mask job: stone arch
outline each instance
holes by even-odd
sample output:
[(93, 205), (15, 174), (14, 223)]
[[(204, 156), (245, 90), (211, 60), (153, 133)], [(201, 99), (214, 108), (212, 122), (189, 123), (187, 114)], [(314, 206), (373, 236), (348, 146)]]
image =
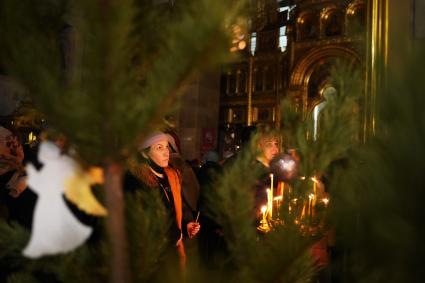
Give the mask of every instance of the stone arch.
[(332, 5), (323, 9), (320, 16), (321, 35), (326, 37), (331, 36), (339, 36), (343, 34), (344, 30), (344, 23), (345, 19), (344, 12), (340, 9), (334, 5)]
[(307, 40), (317, 38), (319, 37), (319, 16), (317, 12), (313, 10), (306, 10), (299, 14), (297, 18), (296, 25), (296, 35), (297, 41)]
[(315, 65), (322, 60), (325, 60), (332, 57), (337, 58), (347, 59), (355, 64), (362, 65), (360, 57), (356, 52), (349, 48), (338, 46), (323, 46), (325, 47), (318, 48), (308, 53), (295, 65), (290, 81), (292, 85), (307, 86), (308, 82), (308, 76), (311, 75)]
[(302, 106), (303, 112), (307, 112), (311, 108), (320, 101), (320, 97), (309, 96), (309, 91), (311, 91), (311, 84), (315, 83), (319, 84), (323, 84), (324, 80), (316, 82), (312, 82), (312, 75), (319, 71), (328, 68), (337, 60), (342, 60), (354, 65), (357, 68), (362, 69), (362, 62), (359, 56), (356, 52), (349, 48), (334, 45), (336, 46), (327, 46), (315, 49), (306, 54), (294, 67), (290, 81), (290, 89), (294, 90), (290, 93), (295, 99)]
[(366, 27), (366, 6), (363, 0), (356, 0), (349, 4), (346, 9), (346, 26), (347, 34), (350, 35), (354, 35), (363, 33)]

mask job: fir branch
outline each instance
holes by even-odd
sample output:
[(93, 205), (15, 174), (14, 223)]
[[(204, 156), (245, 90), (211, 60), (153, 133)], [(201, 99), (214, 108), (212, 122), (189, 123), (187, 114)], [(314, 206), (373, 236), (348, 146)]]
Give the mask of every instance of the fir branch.
[(327, 104), (320, 114), (320, 123), (319, 134), (317, 140), (313, 140), (313, 118), (310, 113), (303, 121), (300, 113), (296, 112), (296, 108), (290, 99), (286, 99), (281, 103), (283, 136), (289, 143), (297, 149), (301, 159), (300, 172), (303, 176), (309, 176), (320, 175), (324, 173), (332, 162), (336, 160), (345, 158), (350, 150), (356, 143), (359, 139), (359, 104), (362, 91), (359, 73), (354, 70), (352, 66), (340, 62), (331, 71), (331, 76), (333, 83), (337, 89), (336, 94), (327, 100)]
[(168, 229), (170, 224), (167, 220), (167, 216), (158, 192), (153, 191), (144, 193), (137, 192), (133, 195), (127, 197), (126, 202), (127, 227), (129, 238), (130, 254), (133, 277), (134, 282), (150, 282), (155, 273), (164, 271), (160, 267), (165, 265), (164, 260), (166, 249), (169, 244), (166, 237)]
[(4, 219), (0, 219), (0, 266), (11, 268), (12, 270), (16, 268), (20, 269), (24, 265), (26, 261), (22, 255), (22, 251), (26, 244), (29, 239), (29, 233), (24, 228), (19, 225), (15, 223), (11, 225), (7, 223)]
[(292, 222), (286, 222), (284, 226), (275, 228), (275, 230), (271, 232), (263, 239), (258, 244), (256, 251), (256, 257), (255, 268), (251, 269), (250, 277), (255, 278), (254, 282), (283, 282), (287, 283), (304, 282), (309, 282), (317, 272), (318, 268), (315, 266), (310, 253), (310, 247), (315, 239), (309, 238), (301, 235), (299, 227)]
[(207, 206), (210, 216), (214, 219), (221, 225), (230, 255), (230, 265), (234, 265), (236, 270), (242, 274), (254, 264), (256, 236), (255, 219), (253, 196), (253, 185), (259, 173), (253, 165), (253, 156), (251, 152), (247, 152), (244, 154), (240, 155), (233, 165), (228, 169), (207, 194)]
[(421, 282), (424, 276), (422, 259), (425, 254), (423, 239), (425, 235), (422, 223), (424, 191), (423, 173), (425, 169), (424, 157), (425, 118), (421, 105), (425, 103), (423, 94), (425, 90), (419, 76), (421, 67), (416, 62), (423, 62), (424, 56), (412, 57), (398, 76), (390, 75), (387, 88), (379, 90), (378, 97), (380, 97), (376, 136), (370, 138), (367, 144), (359, 148), (351, 156), (351, 161), (346, 169), (337, 173), (332, 186), (332, 192), (335, 197), (333, 204), (333, 219), (340, 233), (340, 241), (348, 251), (350, 265), (341, 277), (348, 278), (353, 282)]
[(20, 272), (12, 275), (7, 279), (7, 283), (40, 283), (40, 281), (30, 274), (25, 272)]
[[(147, 15), (148, 11), (140, 11), (147, 5), (134, 5), (132, 1), (110, 1), (108, 5), (99, 7), (99, 3), (95, 1), (76, 1), (67, 6), (72, 8), (72, 12), (56, 11), (57, 22), (66, 20), (75, 32), (76, 47), (73, 65), (60, 69), (61, 51), (53, 32), (38, 31), (39, 18), (34, 16), (29, 8), (31, 1), (27, 0), (19, 4), (19, 9), (13, 9), (17, 4), (12, 1), (6, 1), (5, 5), (8, 9), (21, 11), (21, 15), (10, 15), (4, 18), (7, 24), (1, 26), (13, 27), (16, 30), (5, 30), (5, 47), (9, 46), (5, 63), (11, 73), (19, 78), (32, 94), (37, 105), (45, 114), (50, 123), (65, 134), (83, 159), (91, 163), (99, 163), (105, 160), (121, 160), (137, 136), (148, 131), (177, 100), (182, 91), (183, 87), (200, 66), (210, 66), (225, 58), (227, 36), (223, 28), (223, 23), (238, 12), (241, 1), (234, 2), (205, 0), (185, 2), (185, 9), (175, 9), (173, 16), (159, 26), (163, 28), (153, 42), (147, 42), (144, 37), (151, 29), (145, 21), (147, 28), (139, 28), (137, 15)], [(134, 57), (143, 66), (144, 73), (136, 73)], [(72, 80), (64, 80), (69, 69), (77, 70)], [(24, 53), (26, 46), (32, 46), (32, 53)], [(144, 47), (136, 48), (135, 43), (143, 43)], [(159, 15), (153, 8), (153, 15)], [(45, 2), (38, 5), (45, 6)]]

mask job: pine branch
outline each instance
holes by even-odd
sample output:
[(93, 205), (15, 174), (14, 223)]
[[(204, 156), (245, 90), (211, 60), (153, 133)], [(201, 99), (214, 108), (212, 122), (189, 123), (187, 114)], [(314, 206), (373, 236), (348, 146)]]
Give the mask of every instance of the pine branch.
[(134, 282), (150, 282), (154, 274), (163, 271), (164, 263), (164, 255), (169, 244), (166, 239), (166, 235), (170, 224), (167, 220), (167, 216), (159, 195), (157, 192), (136, 193), (135, 196), (127, 197), (126, 201), (127, 207), (127, 226), (130, 246), (132, 247), (130, 251), (131, 265), (133, 270)]
[[(160, 113), (164, 114), (171, 105), (175, 105), (183, 86), (200, 66), (210, 66), (225, 58), (227, 36), (222, 25), (225, 20), (230, 21), (239, 9), (241, 4), (230, 4), (225, 1), (187, 1), (185, 9), (174, 11), (175, 15), (160, 25), (162, 29), (154, 42), (147, 42), (144, 37), (151, 28), (139, 28), (137, 15), (147, 15), (148, 11), (140, 11), (145, 5), (133, 5), (132, 1), (111, 2), (105, 7), (94, 1), (74, 1), (70, 7), (74, 9), (66, 13), (60, 10), (54, 12), (57, 22), (68, 22), (75, 32), (76, 48), (74, 55), (74, 62), (64, 70), (60, 68), (61, 50), (54, 35), (54, 26), (41, 32), (37, 30), (39, 19), (28, 8), (32, 0), (25, 0), (18, 4), (12, 1), (6, 1), (5, 5), (8, 9), (21, 11), (20, 15), (9, 15), (4, 18), (6, 27), (13, 27), (13, 31), (5, 29), (5, 45), (10, 47), (8, 56), (4, 58), (10, 72), (20, 78), (34, 98), (37, 105), (46, 115), (49, 122), (65, 134), (81, 156), (90, 163), (98, 163), (108, 159), (115, 160), (123, 158), (137, 136), (149, 130), (150, 125), (159, 120)], [(70, 69), (76, 69), (76, 76), (70, 81), (63, 81)], [(135, 62), (143, 66), (144, 73), (136, 73)], [(24, 53), (28, 46), (32, 46), (32, 53)], [(144, 47), (136, 48), (135, 43), (143, 43)], [(153, 16), (159, 14), (154, 8)], [(138, 35), (137, 30), (145, 31)], [(239, 3), (244, 1), (233, 1)]]
[(41, 282), (39, 281), (30, 274), (23, 272), (18, 273), (14, 274), (7, 279), (7, 283), (37, 283)]
[[(258, 177), (258, 173), (253, 165), (254, 158), (257, 154), (256, 147), (256, 140), (255, 136), (250, 145), (244, 153), (240, 155), (233, 165), (225, 171), (223, 176), (211, 187), (211, 191), (207, 192), (207, 205), (209, 216), (221, 225), (229, 254), (223, 263), (225, 273), (220, 278), (225, 277), (227, 283), (236, 280), (247, 282), (307, 282), (317, 271), (314, 267), (308, 251), (313, 239), (308, 239), (302, 236), (301, 232), (293, 220), (281, 228), (277, 228), (265, 236), (258, 238), (255, 225), (256, 219), (253, 203), (253, 185)], [(288, 210), (282, 211), (282, 218), (288, 219)], [(215, 275), (207, 275), (210, 277)]]
[(15, 223), (9, 225), (4, 219), (0, 219), (0, 266), (7, 267), (13, 269), (20, 269), (25, 262), (25, 260), (23, 260), (22, 251), (26, 244), (29, 239), (29, 235), (27, 231), (19, 225)]
[(337, 173), (332, 189), (335, 199), (333, 203), (333, 218), (341, 234), (340, 240), (350, 251), (350, 268), (345, 271), (345, 276), (355, 282), (420, 282), (424, 276), (421, 260), (425, 254), (425, 248), (422, 240), (425, 234), (422, 223), (424, 191), (425, 186), (423, 176), (425, 165), (423, 158), (425, 154), (423, 145), (425, 141), (425, 121), (422, 106), (425, 102), (423, 94), (425, 90), (421, 81), (419, 62), (423, 62), (424, 58), (422, 54), (411, 58), (398, 76), (390, 75), (387, 88), (379, 90), (377, 97), (380, 96), (376, 136), (371, 138), (366, 145), (362, 146), (353, 153), (348, 168)]

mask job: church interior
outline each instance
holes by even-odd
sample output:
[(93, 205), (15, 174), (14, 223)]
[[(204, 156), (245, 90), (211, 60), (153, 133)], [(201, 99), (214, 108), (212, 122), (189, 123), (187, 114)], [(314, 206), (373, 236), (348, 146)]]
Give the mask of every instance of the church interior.
[(0, 0), (0, 281), (15, 282), (289, 282), (337, 283), (342, 282), (422, 282), (424, 277), (423, 217), (425, 124), (423, 72), (425, 53), (425, 0), (72, 0)]
[[(250, 14), (232, 27), (233, 39), (229, 52), (234, 54), (232, 61), (214, 69), (198, 72), (187, 85), (185, 93), (180, 100), (180, 108), (165, 116), (168, 124), (177, 132), (181, 140), (182, 152), (186, 159), (201, 161), (207, 151), (216, 151), (221, 158), (230, 157), (241, 145), (241, 131), (243, 127), (258, 124), (267, 124), (279, 127), (280, 115), (280, 101), (289, 96), (295, 103), (296, 107), (304, 116), (313, 115), (315, 107), (326, 100), (324, 93), (337, 91), (330, 81), (330, 71), (336, 64), (345, 63), (361, 73), (364, 83), (364, 104), (362, 140), (373, 131), (374, 124), (373, 119), (376, 100), (374, 89), (381, 75), (376, 68), (376, 61), (379, 56), (384, 57), (385, 69), (396, 69), (414, 46), (422, 46), (424, 24), (419, 15), (423, 5), (421, 1), (326, 0), (249, 0)], [(2, 100), (0, 117), (3, 124), (13, 128), (25, 142), (31, 142), (47, 123), (22, 94), (22, 90), (6, 72), (1, 71), (0, 89)], [(175, 1), (157, 1), (158, 5), (172, 9)], [(68, 29), (64, 28), (62, 36), (66, 37)]]

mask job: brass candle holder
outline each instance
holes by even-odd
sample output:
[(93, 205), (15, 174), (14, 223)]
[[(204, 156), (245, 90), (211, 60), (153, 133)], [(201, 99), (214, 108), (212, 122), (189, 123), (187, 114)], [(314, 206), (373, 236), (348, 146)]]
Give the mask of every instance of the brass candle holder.
[(269, 232), (271, 229), (271, 227), (267, 219), (266, 215), (267, 207), (265, 206), (264, 205), (261, 209), (262, 214), (262, 218), (258, 227), (257, 228), (258, 231), (265, 233)]

